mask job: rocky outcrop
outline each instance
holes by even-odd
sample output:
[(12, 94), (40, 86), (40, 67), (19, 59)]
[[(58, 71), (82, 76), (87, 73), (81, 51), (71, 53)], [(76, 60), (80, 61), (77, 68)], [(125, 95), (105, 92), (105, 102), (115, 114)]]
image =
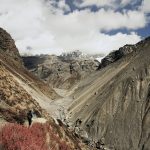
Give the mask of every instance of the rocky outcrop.
[(68, 56), (58, 56), (52, 55), (34, 56), (22, 57), (25, 65), (29, 70), (41, 79), (53, 87), (58, 88), (68, 89), (72, 87), (82, 79), (89, 75), (89, 73), (90, 73), (94, 72), (97, 68), (99, 64), (99, 62), (93, 59), (90, 59), (77, 57), (78, 55), (75, 58), (74, 54), (75, 56), (74, 52), (72, 56), (71, 54)]
[(150, 102), (149, 98), (150, 84), (150, 58), (149, 60), (150, 52), (150, 38), (147, 39), (131, 47), (135, 47), (129, 51), (126, 52), (127, 55), (121, 58), (114, 62), (108, 65), (102, 69), (98, 72), (90, 76), (86, 79), (81, 82), (78, 88), (74, 94), (75, 100), (69, 109), (68, 119), (75, 127), (78, 119), (81, 123), (77, 126), (86, 132), (89, 140), (94, 142), (103, 141), (104, 145), (111, 149), (122, 150), (148, 150), (150, 146), (150, 137), (149, 139), (150, 131)]
[(115, 62), (124, 57), (125, 57), (131, 53), (137, 50), (138, 45), (142, 45), (146, 43), (146, 42), (150, 40), (150, 37), (147, 37), (146, 39), (134, 45), (126, 45), (120, 48), (118, 49), (120, 50), (115, 50), (110, 53), (105, 57), (102, 59), (100, 64), (98, 68), (98, 70), (99, 70), (109, 65), (110, 64)]
[(120, 50), (116, 50), (110, 53), (105, 57), (102, 59), (100, 64), (98, 68), (98, 70), (107, 66), (110, 64), (115, 62), (131, 53), (136, 50), (136, 45), (126, 45), (120, 48), (118, 49)]
[(19, 52), (16, 46), (14, 41), (11, 37), (9, 33), (7, 33), (4, 29), (0, 28), (0, 53), (7, 54), (7, 58), (9, 56), (13, 59), (18, 63), (22, 64), (22, 60), (19, 54)]
[(120, 48), (119, 49), (119, 50), (114, 51), (109, 54), (104, 58), (101, 60), (101, 64), (99, 65), (98, 70), (105, 67), (110, 64), (114, 62), (115, 62), (123, 57), (124, 57), (129, 54), (133, 52), (135, 49), (136, 51), (136, 46), (134, 45), (126, 45)]

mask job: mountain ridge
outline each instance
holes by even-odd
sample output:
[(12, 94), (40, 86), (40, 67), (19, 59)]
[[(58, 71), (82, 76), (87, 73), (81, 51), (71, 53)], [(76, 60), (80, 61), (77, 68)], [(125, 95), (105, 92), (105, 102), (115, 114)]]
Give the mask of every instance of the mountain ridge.
[(105, 67), (110, 64), (122, 58), (122, 57), (126, 57), (124, 56), (128, 55), (133, 52), (136, 51), (138, 45), (142, 45), (150, 40), (150, 37), (148, 37), (143, 40), (135, 44), (136, 45), (127, 44), (122, 47), (121, 47), (117, 50), (115, 50), (111, 52), (101, 60), (101, 62), (98, 68), (98, 70), (104, 67)]

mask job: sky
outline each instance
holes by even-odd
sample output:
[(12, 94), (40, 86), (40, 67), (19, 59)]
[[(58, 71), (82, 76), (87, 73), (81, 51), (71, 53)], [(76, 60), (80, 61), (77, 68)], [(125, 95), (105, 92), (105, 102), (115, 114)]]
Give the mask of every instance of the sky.
[(15, 41), (20, 53), (23, 54), (35, 55), (36, 54), (60, 54), (63, 52), (67, 52), (75, 50), (79, 50), (85, 53), (95, 54), (100, 53), (107, 55), (111, 50), (116, 50), (120, 47), (126, 44), (134, 44), (138, 42), (146, 37), (150, 36), (150, 0), (0, 0), (0, 26), (9, 32)]

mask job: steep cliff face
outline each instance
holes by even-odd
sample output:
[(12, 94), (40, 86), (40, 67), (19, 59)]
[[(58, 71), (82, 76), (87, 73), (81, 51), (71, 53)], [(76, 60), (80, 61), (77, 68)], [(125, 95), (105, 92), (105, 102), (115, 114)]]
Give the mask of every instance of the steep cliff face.
[(27, 71), (27, 69), (23, 66), (23, 62), (18, 50), (13, 39), (11, 38), (10, 34), (6, 32), (6, 31), (1, 28), (0, 29), (0, 58), (1, 64), (5, 65), (5, 66), (8, 70), (14, 74), (19, 78), (25, 82), (30, 83), (32, 83), (31, 86), (35, 86), (40, 91), (44, 94), (45, 94), (51, 99), (59, 98), (59, 97), (53, 89), (48, 86), (48, 85), (44, 83), (39, 79)]
[(108, 65), (96, 73), (92, 75), (87, 79), (82, 81), (75, 93), (74, 96), (76, 98), (74, 103), (70, 106), (68, 118), (73, 124), (86, 131), (90, 140), (98, 141), (102, 141), (108, 147), (118, 150), (148, 150), (150, 146), (150, 106), (150, 58), (149, 60), (150, 52), (150, 38), (147, 39), (139, 43), (134, 46), (135, 50), (129, 54), (123, 57), (117, 61)]
[(43, 56), (34, 56), (22, 57), (25, 65), (29, 70), (41, 79), (50, 85), (56, 88), (68, 89), (72, 87), (82, 79), (89, 75), (89, 73), (90, 73), (94, 72), (97, 68), (99, 64), (99, 62), (93, 59), (89, 59), (85, 58), (85, 59), (72, 56), (71, 59), (69, 56), (59, 57), (61, 56), (50, 55), (47, 55)]
[(9, 33), (7, 33), (4, 29), (0, 28), (0, 51), (1, 55), (3, 52), (3, 55), (7, 55), (7, 57), (10, 56), (12, 60), (13, 58), (15, 62), (18, 63), (22, 64), (22, 60), (19, 54), (19, 52), (16, 46), (14, 41), (11, 37)]
[(99, 65), (98, 70), (104, 67), (105, 67), (110, 64), (122, 58), (123, 57), (124, 57), (129, 54), (136, 50), (136, 45), (126, 45), (120, 48), (119, 49), (119, 50), (114, 51), (109, 54), (101, 60), (101, 64)]

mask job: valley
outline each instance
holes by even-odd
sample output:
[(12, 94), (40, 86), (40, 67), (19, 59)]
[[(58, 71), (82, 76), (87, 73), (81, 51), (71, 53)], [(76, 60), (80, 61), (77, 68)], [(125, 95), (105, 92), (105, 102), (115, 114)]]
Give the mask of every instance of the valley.
[[(20, 56), (13, 40), (9, 34), (4, 30), (0, 29), (0, 82), (0, 104), (1, 126), (6, 123), (12, 123), (27, 124), (26, 114), (28, 110), (32, 110), (35, 114), (34, 122), (44, 122), (48, 121), (53, 126), (53, 130), (60, 135), (58, 135), (59, 140), (68, 140), (68, 150), (80, 149), (85, 150), (94, 150), (98, 149), (107, 150), (148, 150), (150, 146), (150, 141), (149, 137), (150, 133), (150, 80), (150, 37), (134, 45), (126, 45), (104, 57), (100, 62), (93, 56), (84, 56), (78, 51), (60, 56), (51, 55), (33, 56)], [(60, 143), (57, 143), (55, 149), (57, 150)], [(52, 146), (50, 142), (48, 146)]]

